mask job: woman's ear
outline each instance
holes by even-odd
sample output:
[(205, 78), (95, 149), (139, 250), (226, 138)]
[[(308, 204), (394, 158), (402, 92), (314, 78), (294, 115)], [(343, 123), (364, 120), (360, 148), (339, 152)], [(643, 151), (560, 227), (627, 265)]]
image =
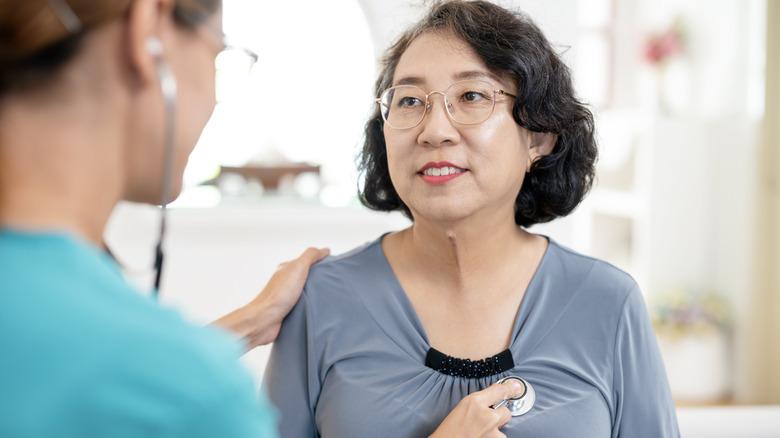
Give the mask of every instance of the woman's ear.
[(531, 132), (531, 143), (529, 147), (529, 151), (526, 172), (530, 172), (532, 164), (542, 157), (552, 152), (556, 143), (558, 138), (558, 134), (552, 133)]
[(172, 22), (172, 11), (173, 5), (172, 0), (136, 0), (132, 4), (128, 13), (126, 33), (127, 49), (130, 66), (136, 74), (141, 83), (154, 83), (158, 82), (157, 73), (157, 65), (163, 54), (163, 45), (161, 41), (167, 26)]

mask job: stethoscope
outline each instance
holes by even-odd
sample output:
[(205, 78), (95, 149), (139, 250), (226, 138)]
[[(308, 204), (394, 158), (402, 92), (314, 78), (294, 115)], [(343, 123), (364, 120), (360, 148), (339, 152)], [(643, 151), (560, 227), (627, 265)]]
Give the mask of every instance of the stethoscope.
[(166, 227), (167, 205), (171, 197), (173, 170), (177, 91), (177, 82), (173, 73), (163, 58), (163, 45), (156, 36), (151, 36), (146, 41), (147, 52), (155, 58), (158, 76), (166, 114), (166, 127), (164, 141), (164, 153), (162, 163), (162, 181), (160, 205), (160, 225), (157, 244), (155, 248), (155, 279), (152, 293), (155, 297), (159, 294), (163, 262), (163, 241)]
[(523, 385), (524, 391), (520, 396), (515, 398), (505, 399), (494, 405), (492, 409), (496, 409), (505, 406), (509, 409), (512, 416), (520, 416), (528, 412), (533, 407), (536, 398), (534, 388), (525, 380), (516, 376), (508, 376), (499, 380), (498, 383), (501, 384), (511, 380), (517, 380)]

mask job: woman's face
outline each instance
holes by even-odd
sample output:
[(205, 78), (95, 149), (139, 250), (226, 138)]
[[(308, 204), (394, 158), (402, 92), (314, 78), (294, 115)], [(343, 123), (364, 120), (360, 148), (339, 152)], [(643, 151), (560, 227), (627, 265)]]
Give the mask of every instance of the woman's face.
[[(181, 191), (183, 174), (189, 157), (214, 109), (215, 103), (215, 57), (223, 47), (221, 29), (221, 11), (217, 11), (205, 22), (194, 29), (186, 29), (175, 25), (170, 37), (165, 39), (162, 57), (176, 81), (176, 90), (174, 147), (170, 178), (171, 192), (169, 202), (176, 198)], [(138, 202), (160, 203), (165, 136), (169, 127), (163, 101), (159, 100), (160, 83), (155, 81), (150, 86), (153, 97), (146, 102), (148, 114), (139, 119), (145, 129), (145, 136), (140, 136), (138, 142), (131, 145), (128, 152), (131, 158), (128, 162), (129, 169), (128, 186), (125, 199)]]
[(182, 30), (183, 49), (181, 55), (171, 58), (171, 67), (177, 79), (178, 90), (175, 162), (173, 168), (172, 194), (174, 198), (180, 193), (183, 175), (188, 159), (213, 111), (216, 103), (215, 96), (215, 71), (214, 58), (223, 49), (221, 25), (222, 18), (220, 9), (194, 31), (190, 30)]
[[(447, 116), (441, 93), (429, 96), (434, 106), (417, 127), (404, 130), (395, 129), (385, 124), (384, 128), (390, 177), (396, 191), (411, 211), (416, 221), (452, 222), (471, 217), (489, 217), (494, 219), (503, 215), (514, 224), (514, 203), (522, 185), (523, 179), (534, 153), (530, 147), (532, 136), (515, 122), (511, 114), (514, 98), (498, 95), (493, 113), (486, 121), (476, 125), (461, 125), (454, 122)], [(416, 85), (427, 93), (446, 90), (452, 83), (466, 79), (474, 79), (484, 81), (508, 93), (517, 94), (516, 86), (510, 81), (493, 74), (471, 48), (463, 41), (448, 34), (429, 32), (414, 40), (400, 58), (393, 79), (393, 86), (403, 84)], [(450, 174), (437, 176), (445, 166)]]

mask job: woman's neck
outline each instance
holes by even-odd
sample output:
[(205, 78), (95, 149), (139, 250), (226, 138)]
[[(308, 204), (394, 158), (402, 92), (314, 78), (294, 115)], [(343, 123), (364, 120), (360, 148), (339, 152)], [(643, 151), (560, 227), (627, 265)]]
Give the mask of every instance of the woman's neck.
[(392, 269), (420, 319), (431, 346), (449, 355), (477, 360), (496, 353), (510, 346), (515, 320), (520, 304), (546, 250), (547, 242), (545, 238), (528, 233), (516, 225), (513, 218), (487, 215), (471, 225), (463, 223), (446, 225), (418, 220), (408, 229), (386, 236), (381, 243)]
[(29, 231), (65, 231), (74, 233), (83, 237), (98, 246), (102, 246), (104, 229), (111, 211), (108, 202), (90, 201), (84, 196), (65, 190), (55, 190), (51, 187), (35, 186), (29, 186), (21, 183), (11, 191), (5, 191), (0, 197), (2, 204), (0, 208), (0, 226)]
[(27, 102), (5, 102), (0, 103), (0, 210), (0, 225), (27, 230), (63, 230), (76, 233), (98, 245), (102, 243), (103, 231), (113, 207), (121, 196), (121, 175), (118, 158), (110, 144), (110, 128), (97, 122), (76, 105), (67, 111), (52, 113)]
[(507, 260), (521, 260), (525, 257), (532, 258), (540, 252), (538, 247), (540, 237), (528, 233), (515, 224), (513, 218), (504, 218), (491, 220), (487, 218), (479, 222), (444, 224), (421, 220), (416, 221), (410, 228), (397, 235), (396, 247), (407, 261), (409, 267), (429, 277), (434, 276), (437, 282), (451, 291), (467, 293), (501, 278), (506, 272)]

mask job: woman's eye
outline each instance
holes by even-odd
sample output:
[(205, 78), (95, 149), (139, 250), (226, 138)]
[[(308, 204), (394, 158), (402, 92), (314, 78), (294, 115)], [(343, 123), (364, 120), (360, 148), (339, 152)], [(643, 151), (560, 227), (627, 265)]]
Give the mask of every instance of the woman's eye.
[(472, 102), (477, 102), (483, 100), (487, 100), (491, 98), (483, 93), (475, 91), (468, 91), (464, 93), (461, 98), (461, 101)]
[(410, 97), (402, 97), (398, 102), (398, 106), (403, 107), (410, 107), (415, 106), (422, 105), (422, 101), (419, 99), (414, 97), (408, 96)]

